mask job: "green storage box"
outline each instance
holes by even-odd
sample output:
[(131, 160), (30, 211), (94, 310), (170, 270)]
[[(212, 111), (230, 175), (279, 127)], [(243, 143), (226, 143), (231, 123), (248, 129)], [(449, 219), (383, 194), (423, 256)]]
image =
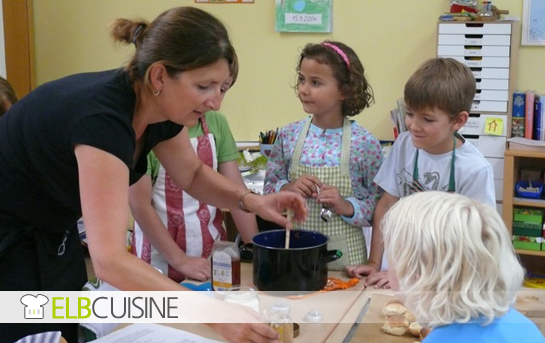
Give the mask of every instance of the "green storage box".
[(512, 225), (513, 227), (513, 235), (521, 236), (525, 236), (538, 237), (543, 236), (543, 230), (542, 225), (535, 223), (515, 222), (514, 221)]
[(516, 208), (513, 210), (514, 214), (514, 222), (535, 223), (541, 225), (543, 221), (543, 212), (542, 210), (523, 208)]
[(538, 251), (541, 250), (542, 243), (543, 239), (542, 237), (535, 237), (519, 236), (513, 235), (512, 240), (513, 238), (513, 244), (514, 248), (518, 249), (529, 250), (534, 250)]

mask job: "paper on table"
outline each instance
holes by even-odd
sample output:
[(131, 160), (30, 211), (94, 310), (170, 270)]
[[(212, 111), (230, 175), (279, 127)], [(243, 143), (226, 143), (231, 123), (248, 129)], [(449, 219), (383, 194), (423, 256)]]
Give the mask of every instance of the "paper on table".
[(510, 143), (509, 144), (510, 148), (514, 149), (533, 150), (541, 151), (545, 151), (545, 141), (532, 140), (520, 137), (513, 137), (506, 140)]
[(525, 145), (530, 146), (534, 146), (545, 147), (545, 141), (533, 140), (528, 139), (520, 137), (513, 137), (506, 140), (509, 142), (516, 143)]
[(181, 330), (156, 324), (133, 324), (112, 333), (108, 335), (93, 341), (93, 343), (123, 343), (127, 342), (136, 343), (161, 343), (165, 342), (174, 343), (222, 343), (219, 341), (210, 339)]

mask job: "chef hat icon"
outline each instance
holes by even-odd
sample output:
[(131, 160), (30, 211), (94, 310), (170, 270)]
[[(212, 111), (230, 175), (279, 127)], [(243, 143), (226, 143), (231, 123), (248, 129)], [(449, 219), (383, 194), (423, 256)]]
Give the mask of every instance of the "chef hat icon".
[(43, 311), (43, 307), (49, 300), (45, 295), (39, 294), (35, 296), (31, 294), (27, 294), (22, 297), (20, 301), (24, 306), (25, 304), (24, 315), (25, 319), (43, 319), (44, 315)]

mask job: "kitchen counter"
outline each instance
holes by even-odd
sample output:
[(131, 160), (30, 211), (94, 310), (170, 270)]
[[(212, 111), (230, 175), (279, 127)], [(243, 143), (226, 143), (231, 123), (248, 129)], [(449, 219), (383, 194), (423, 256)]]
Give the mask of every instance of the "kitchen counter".
[[(317, 342), (336, 343), (342, 343), (368, 298), (371, 297), (371, 304), (351, 342), (380, 343), (412, 343), (419, 340), (409, 335), (397, 337), (386, 334), (381, 328), (384, 322), (381, 312), (383, 306), (394, 298), (392, 290), (365, 289), (361, 280), (357, 285), (346, 290), (338, 290), (314, 295), (297, 300), (270, 296), (263, 292), (260, 293), (260, 310), (270, 307), (275, 302), (279, 300), (288, 302), (291, 307), (291, 316), (294, 322), (300, 324), (300, 334), (293, 342), (298, 343)], [(540, 328), (545, 336), (545, 316), (538, 311), (545, 309), (545, 290), (524, 288), (521, 292), (516, 307), (520, 311), (527, 314)], [(210, 338), (222, 341), (221, 337), (206, 326), (201, 324), (177, 324), (171, 326), (176, 327)], [(323, 323), (315, 324), (303, 322), (303, 316), (311, 309), (317, 309), (323, 316)], [(248, 263), (241, 263), (242, 284), (248, 285), (252, 284), (252, 265)], [(342, 272), (330, 272), (329, 276), (346, 280), (350, 279)], [(538, 314), (538, 318), (531, 314)]]
[[(300, 324), (300, 334), (293, 342), (298, 343), (317, 342), (336, 343), (342, 343), (365, 303), (371, 296), (371, 303), (367, 312), (350, 342), (382, 343), (412, 343), (419, 340), (409, 334), (399, 337), (386, 334), (381, 328), (384, 322), (381, 312), (383, 306), (394, 298), (392, 290), (365, 289), (361, 280), (356, 286), (345, 290), (338, 290), (305, 296), (298, 299), (270, 295), (264, 292), (260, 292), (260, 310), (270, 308), (274, 303), (281, 300), (287, 302), (291, 308), (291, 316), (294, 322)], [(545, 336), (545, 290), (524, 288), (520, 293), (515, 307), (534, 321)], [(184, 330), (212, 339), (223, 341), (220, 335), (203, 324), (163, 324), (168, 326)], [(246, 285), (252, 285), (252, 265), (248, 263), (241, 263), (241, 284)], [(323, 321), (317, 324), (307, 323), (303, 320), (304, 315), (311, 309), (319, 311), (323, 316)], [(329, 276), (345, 280), (349, 279), (343, 272), (330, 272)]]
[[(300, 325), (300, 335), (293, 341), (298, 342), (328, 342), (328, 338), (336, 329), (341, 321), (351, 320), (352, 313), (356, 311), (355, 318), (360, 309), (352, 309), (362, 295), (364, 287), (362, 281), (353, 287), (346, 290), (340, 290), (304, 296), (299, 299), (292, 299), (293, 297), (272, 296), (260, 291), (260, 309), (263, 310), (271, 307), (276, 301), (285, 301), (290, 305), (292, 320)], [(169, 324), (169, 326), (182, 329), (205, 337), (222, 341), (221, 336), (213, 331), (208, 327), (202, 324)], [(252, 285), (252, 265), (248, 263), (241, 263), (241, 283), (244, 285)], [(306, 323), (303, 319), (305, 315), (309, 310), (316, 310), (322, 314), (323, 318), (322, 323)], [(348, 280), (349, 278), (341, 272), (330, 272), (329, 276), (339, 278), (343, 280)], [(342, 339), (331, 341), (338, 343), (342, 342)], [(347, 322), (347, 333), (351, 322)], [(342, 330), (337, 334), (342, 334)]]

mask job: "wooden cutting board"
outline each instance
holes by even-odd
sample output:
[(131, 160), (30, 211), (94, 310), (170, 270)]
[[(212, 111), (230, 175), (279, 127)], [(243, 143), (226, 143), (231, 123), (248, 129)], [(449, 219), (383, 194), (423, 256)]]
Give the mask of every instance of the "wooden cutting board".
[(371, 298), (371, 303), (369, 309), (356, 333), (352, 342), (381, 343), (412, 343), (416, 341), (420, 341), (420, 339), (411, 335), (408, 333), (403, 336), (397, 336), (389, 335), (381, 329), (386, 319), (382, 316), (381, 312), (386, 303), (394, 299), (395, 299), (391, 291), (373, 291)]
[(517, 294), (517, 298), (515, 304), (515, 308), (525, 315), (535, 323), (539, 328), (541, 332), (545, 335), (545, 289), (535, 288), (524, 288)]

